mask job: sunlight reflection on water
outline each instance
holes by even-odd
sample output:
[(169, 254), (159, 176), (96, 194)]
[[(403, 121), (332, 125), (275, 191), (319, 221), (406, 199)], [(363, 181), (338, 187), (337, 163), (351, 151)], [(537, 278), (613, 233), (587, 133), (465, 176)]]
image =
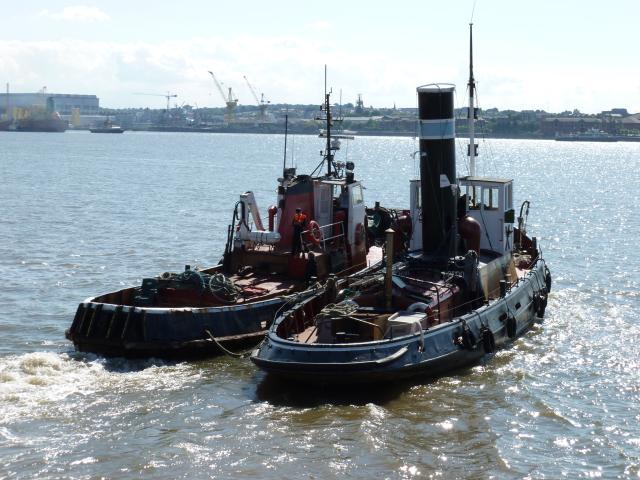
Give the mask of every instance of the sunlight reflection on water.
[[(259, 478), (356, 476), (361, 477), (523, 478), (632, 477), (640, 473), (640, 337), (639, 294), (640, 262), (636, 262), (636, 241), (640, 236), (634, 198), (640, 187), (640, 144), (565, 144), (551, 141), (501, 140), (481, 145), (484, 173), (516, 178), (515, 202), (532, 199), (529, 233), (537, 235), (555, 279), (545, 322), (481, 365), (438, 379), (339, 392), (285, 387), (256, 371), (248, 360), (217, 359), (190, 363), (112, 360), (74, 353), (64, 337), (79, 301), (167, 270), (176, 272), (186, 264), (209, 265), (219, 261), (232, 208), (240, 192), (253, 189), (263, 210), (273, 202), (282, 159), (282, 136), (126, 133), (118, 139), (75, 133), (55, 135), (0, 133), (4, 152), (0, 201), (6, 213), (0, 219), (0, 270), (6, 282), (0, 292), (0, 458), (0, 475), (15, 478), (84, 477), (223, 478), (254, 475)], [(357, 138), (347, 151), (366, 187), (367, 202), (399, 207), (408, 204), (407, 179), (417, 173), (410, 154), (417, 148), (412, 138)], [(318, 138), (296, 137), (296, 155), (299, 172), (317, 165)]]

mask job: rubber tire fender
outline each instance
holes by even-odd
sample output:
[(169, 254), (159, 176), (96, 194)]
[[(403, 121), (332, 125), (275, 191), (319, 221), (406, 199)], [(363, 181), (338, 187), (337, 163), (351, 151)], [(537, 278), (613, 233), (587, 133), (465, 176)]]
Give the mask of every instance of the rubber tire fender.
[(517, 322), (516, 318), (512, 315), (509, 315), (506, 320), (506, 330), (507, 336), (511, 339), (515, 338), (517, 334)]
[(547, 304), (547, 298), (546, 291), (543, 289), (538, 292), (534, 294), (533, 301), (533, 305), (535, 314), (540, 318), (544, 318), (544, 316)]
[(495, 352), (496, 348), (495, 337), (493, 333), (490, 328), (484, 327), (482, 330), (482, 341), (485, 352), (489, 354)]
[(467, 325), (463, 326), (461, 337), (462, 335), (463, 346), (471, 351), (476, 346), (477, 342), (475, 335), (471, 329)]
[(551, 274), (549, 269), (545, 264), (545, 282), (546, 290), (547, 292), (551, 292), (552, 281)]

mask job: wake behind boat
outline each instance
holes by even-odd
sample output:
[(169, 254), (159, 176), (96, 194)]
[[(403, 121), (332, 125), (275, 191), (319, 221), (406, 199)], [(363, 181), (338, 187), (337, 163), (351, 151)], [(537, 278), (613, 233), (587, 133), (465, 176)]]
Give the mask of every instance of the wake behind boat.
[[(189, 358), (207, 356), (259, 343), (278, 310), (287, 302), (296, 302), (314, 292), (307, 287), (330, 275), (345, 276), (364, 269), (382, 259), (381, 249), (368, 243), (367, 215), (361, 182), (354, 177), (352, 162), (337, 162), (334, 157), (340, 147), (338, 138), (331, 133), (332, 120), (328, 93), (322, 109), (327, 130), (320, 136), (327, 139), (322, 162), (311, 175), (296, 174), (296, 168), (283, 168), (283, 175), (278, 181), (276, 204), (268, 208), (268, 223), (265, 229), (253, 192), (244, 192), (235, 206), (222, 261), (218, 265), (203, 269), (193, 269), (188, 265), (183, 272), (166, 272), (156, 277), (145, 278), (141, 285), (87, 299), (79, 305), (71, 326), (66, 335), (80, 351), (129, 357)], [(373, 215), (382, 215), (386, 209), (373, 209)]]
[(251, 359), (257, 366), (272, 375), (315, 384), (349, 384), (392, 380), (419, 375), (436, 376), (475, 362), (525, 333), (536, 320), (544, 316), (551, 277), (534, 237), (530, 238), (526, 231), (529, 201), (522, 203), (516, 227), (512, 180), (479, 176), (475, 172), (476, 147), (473, 132), (475, 83), (471, 67), (469, 83), (470, 175), (456, 180), (454, 117), (454, 86), (434, 83), (417, 88), (420, 138), (420, 180), (410, 184), (411, 217), (418, 225), (411, 238), (412, 254), (395, 255), (392, 230), (388, 231), (385, 269), (367, 272), (338, 283), (330, 281), (321, 290), (293, 305), (276, 319), (263, 343), (253, 352)]

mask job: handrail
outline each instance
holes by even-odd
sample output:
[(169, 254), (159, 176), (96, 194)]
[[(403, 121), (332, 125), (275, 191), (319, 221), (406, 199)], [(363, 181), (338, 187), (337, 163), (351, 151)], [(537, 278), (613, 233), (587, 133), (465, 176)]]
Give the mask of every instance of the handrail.
[[(341, 221), (324, 225), (320, 225), (319, 227), (322, 234), (322, 246), (323, 250), (326, 249), (326, 243), (331, 240), (345, 237), (344, 229), (344, 225)], [(328, 236), (324, 234), (325, 229), (330, 229), (336, 225), (340, 225), (341, 232), (340, 234)], [(304, 239), (305, 235), (310, 233), (313, 230), (308, 229), (301, 232), (301, 239), (303, 244), (308, 244), (311, 242), (305, 242)]]

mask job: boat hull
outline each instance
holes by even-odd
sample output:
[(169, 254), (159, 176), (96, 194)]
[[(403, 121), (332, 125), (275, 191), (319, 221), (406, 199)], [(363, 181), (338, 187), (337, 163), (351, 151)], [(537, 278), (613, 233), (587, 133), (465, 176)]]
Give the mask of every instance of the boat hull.
[(115, 134), (124, 133), (125, 129), (118, 127), (113, 127), (111, 128), (94, 128), (90, 129), (91, 134), (92, 133), (106, 133)]
[(16, 126), (16, 131), (29, 132), (41, 132), (62, 133), (66, 131), (68, 127), (68, 122), (65, 120), (57, 118), (51, 118), (49, 119), (27, 119), (19, 121)]
[(431, 377), (440, 376), (459, 368), (479, 362), (482, 358), (526, 333), (544, 313), (544, 309), (537, 305), (534, 296), (548, 290), (546, 265), (540, 259), (528, 275), (522, 279), (503, 297), (494, 300), (482, 307), (452, 321), (403, 337), (353, 344), (307, 344), (281, 338), (275, 333), (277, 325), (273, 325), (265, 341), (252, 353), (251, 360), (261, 369), (272, 375), (306, 383), (335, 384), (368, 383), (420, 376)]
[(262, 340), (277, 311), (284, 303), (284, 298), (274, 298), (240, 305), (202, 308), (154, 308), (126, 306), (96, 302), (89, 299), (79, 305), (71, 326), (65, 336), (73, 342), (76, 350), (110, 356), (120, 356), (130, 358), (142, 358), (153, 357), (167, 359), (203, 358), (226, 353), (225, 349), (234, 351), (254, 346)]

